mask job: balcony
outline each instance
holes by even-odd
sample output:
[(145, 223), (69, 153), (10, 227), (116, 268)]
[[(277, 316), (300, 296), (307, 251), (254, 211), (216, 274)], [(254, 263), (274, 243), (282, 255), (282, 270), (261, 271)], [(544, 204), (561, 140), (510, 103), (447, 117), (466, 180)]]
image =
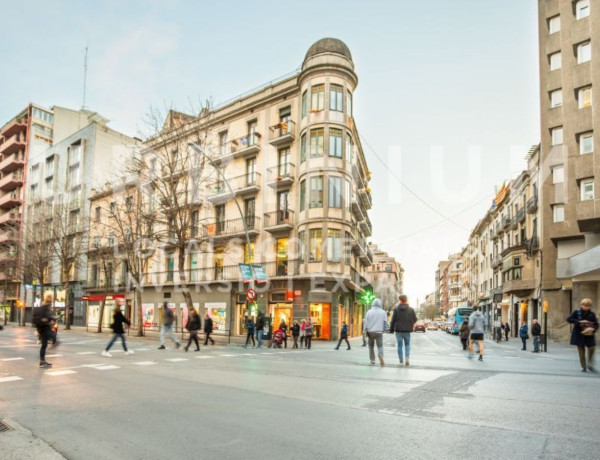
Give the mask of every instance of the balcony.
[(16, 134), (11, 137), (5, 140), (0, 146), (0, 153), (6, 157), (7, 156), (25, 149), (26, 143), (25, 136)]
[(372, 287), (368, 280), (357, 271), (354, 267), (350, 266), (350, 277), (353, 282), (357, 285), (363, 289), (367, 289)]
[(14, 242), (16, 242), (18, 237), (17, 236), (14, 232), (10, 231), (5, 231), (2, 233), (0, 233), (0, 244), (4, 244)]
[(210, 224), (205, 225), (202, 236), (210, 238), (217, 239), (240, 237), (245, 238), (245, 230), (244, 223), (245, 223), (249, 236), (255, 236), (259, 234), (260, 218), (256, 216), (247, 216), (247, 217), (214, 222)]
[(264, 214), (264, 229), (270, 233), (274, 233), (291, 230), (294, 226), (294, 215), (293, 211), (288, 209), (280, 210), (267, 213)]
[(0, 198), (0, 209), (11, 209), (16, 207), (20, 205), (21, 204), (21, 200), (17, 193), (13, 192), (12, 193), (8, 193), (1, 197)]
[(364, 187), (359, 189), (359, 196), (364, 206), (367, 210), (372, 208), (372, 202), (371, 191), (369, 187)]
[(270, 133), (269, 136), (269, 143), (275, 146), (279, 146), (291, 143), (295, 137), (295, 123), (291, 120), (286, 120), (288, 121), (283, 121), (274, 125), (269, 128)]
[(234, 195), (241, 196), (255, 193), (260, 190), (261, 173), (249, 173), (226, 180), (230, 187), (222, 180), (217, 181), (214, 185), (210, 186), (207, 191), (208, 195), (207, 200), (215, 204), (223, 203), (232, 198), (231, 189)]
[(22, 169), (24, 166), (24, 161), (23, 156), (17, 153), (8, 156), (5, 154), (3, 159), (0, 163), (0, 171), (6, 174), (10, 173), (18, 169)]
[(15, 135), (21, 132), (26, 130), (27, 126), (27, 120), (23, 118), (19, 120), (14, 119), (5, 125), (3, 128), (1, 135), (5, 137), (5, 138), (9, 138), (10, 136)]
[(0, 216), (0, 225), (8, 224), (13, 225), (18, 225), (20, 222), (20, 217), (18, 213), (14, 212), (6, 212), (6, 213)]
[(538, 209), (538, 196), (534, 194), (527, 202), (527, 213), (531, 214), (535, 213)]
[(351, 209), (358, 222), (364, 220), (365, 213), (364, 213), (356, 192), (352, 192), (351, 205)]
[(295, 168), (294, 164), (290, 163), (283, 163), (279, 165), (267, 169), (267, 185), (275, 189), (290, 186), (294, 181), (294, 176)]
[(359, 226), (363, 232), (366, 236), (371, 236), (372, 234), (372, 225), (370, 220), (367, 214), (365, 212), (363, 220), (359, 221)]
[(521, 223), (525, 222), (526, 213), (524, 207), (522, 207), (517, 211), (516, 215), (516, 219), (518, 223)]
[(234, 158), (239, 158), (248, 156), (254, 154), (258, 153), (260, 150), (260, 141), (261, 135), (255, 132), (255, 133), (248, 134), (230, 142), (230, 151)]
[(502, 289), (503, 293), (508, 293), (513, 294), (519, 297), (527, 297), (530, 293), (533, 290), (537, 287), (537, 283), (535, 279), (531, 278), (525, 279), (516, 279), (505, 281), (502, 285)]
[(294, 275), (299, 273), (299, 264), (297, 260), (282, 259), (274, 261), (259, 263), (256, 265), (262, 265), (265, 269), (266, 274), (270, 278), (290, 276)]
[(508, 216), (506, 216), (501, 219), (501, 229), (503, 230), (507, 230), (510, 226), (511, 222), (511, 218)]
[(10, 173), (6, 175), (0, 179), (0, 190), (7, 192), (7, 191), (11, 191), (18, 187), (18, 186), (22, 186), (23, 182), (23, 173), (20, 171), (15, 171), (17, 172)]
[(519, 224), (518, 220), (516, 216), (514, 216), (510, 221), (510, 228), (513, 230), (517, 229)]
[(557, 259), (556, 268), (556, 277), (561, 279), (586, 276), (590, 275), (596, 277), (592, 279), (597, 279), (597, 275), (600, 271), (600, 246), (596, 246), (567, 258)]
[(492, 268), (495, 269), (501, 267), (503, 263), (503, 258), (501, 254), (498, 254), (492, 258)]

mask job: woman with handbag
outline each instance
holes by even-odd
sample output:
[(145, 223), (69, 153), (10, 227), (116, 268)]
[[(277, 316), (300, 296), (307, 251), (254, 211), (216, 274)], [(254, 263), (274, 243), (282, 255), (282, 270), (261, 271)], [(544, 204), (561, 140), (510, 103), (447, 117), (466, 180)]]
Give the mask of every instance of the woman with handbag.
[(192, 341), (193, 340), (196, 345), (196, 349), (193, 351), (200, 351), (200, 348), (198, 338), (198, 332), (201, 328), (201, 321), (200, 317), (195, 308), (191, 308), (190, 312), (186, 327), (190, 334), (187, 345), (184, 348), (186, 352), (188, 351)]
[(519, 337), (521, 338), (523, 346), (522, 351), (526, 351), (526, 342), (529, 338), (527, 322), (523, 321), (521, 326), (519, 330)]
[[(593, 360), (595, 348), (595, 333), (599, 325), (596, 314), (591, 310), (592, 304), (591, 299), (586, 298), (581, 301), (580, 308), (572, 312), (566, 321), (574, 325), (572, 332), (570, 344), (577, 346), (582, 372), (587, 372), (587, 370), (594, 372)], [(588, 351), (587, 364), (586, 362), (585, 349), (587, 347)]]

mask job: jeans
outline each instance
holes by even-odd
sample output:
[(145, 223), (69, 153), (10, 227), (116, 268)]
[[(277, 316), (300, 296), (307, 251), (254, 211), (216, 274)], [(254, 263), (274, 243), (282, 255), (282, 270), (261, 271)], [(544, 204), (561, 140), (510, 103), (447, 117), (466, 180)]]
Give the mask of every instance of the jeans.
[(259, 348), (262, 346), (263, 340), (263, 332), (262, 330), (258, 330), (256, 334), (257, 334), (257, 348)]
[(521, 337), (523, 347), (522, 350), (526, 350), (527, 339), (525, 337)]
[(312, 337), (313, 336), (305, 336), (305, 348), (310, 349), (311, 349)]
[(186, 350), (189, 349), (190, 346), (193, 340), (196, 345), (196, 350), (199, 350), (200, 348), (198, 340), (198, 330), (192, 330), (194, 331), (190, 331), (190, 335), (186, 346)]
[(173, 332), (173, 326), (171, 325), (163, 325), (161, 329), (161, 335), (160, 337), (161, 341), (161, 345), (164, 346), (165, 344), (165, 337), (168, 336), (173, 342), (177, 344), (181, 344), (181, 343), (175, 336)]
[(340, 345), (341, 345), (342, 341), (345, 341), (347, 345), (348, 350), (349, 349), (351, 348), (349, 342), (347, 338), (340, 338), (338, 343), (336, 347), (336, 349), (339, 349)]
[(56, 339), (53, 332), (50, 328), (46, 328), (42, 329), (38, 329), (38, 334), (41, 341), (40, 356), (40, 362), (44, 362), (47, 348), (49, 340)]
[(403, 352), (403, 347), (405, 348), (405, 352), (404, 352), (406, 360), (408, 360), (410, 355), (410, 344), (411, 332), (395, 332), (395, 336), (397, 341), (397, 350), (400, 363), (404, 363)]
[(586, 364), (585, 349), (587, 347), (579, 347), (578, 345), (578, 351), (580, 362), (582, 369), (582, 370), (586, 370), (590, 367), (593, 367), (593, 362), (595, 347), (588, 347), (588, 359)]
[(108, 344), (105, 351), (109, 351), (112, 346), (117, 339), (121, 338), (124, 351), (127, 352), (127, 349), (125, 335), (124, 333), (114, 333), (113, 337), (111, 339)]
[(384, 353), (383, 346), (383, 332), (367, 332), (368, 339), (369, 353), (371, 363), (375, 363), (374, 345), (377, 344), (378, 352), (378, 356), (383, 357)]
[(533, 335), (533, 345), (535, 353), (540, 351), (540, 337), (539, 335), (535, 335), (534, 337)]

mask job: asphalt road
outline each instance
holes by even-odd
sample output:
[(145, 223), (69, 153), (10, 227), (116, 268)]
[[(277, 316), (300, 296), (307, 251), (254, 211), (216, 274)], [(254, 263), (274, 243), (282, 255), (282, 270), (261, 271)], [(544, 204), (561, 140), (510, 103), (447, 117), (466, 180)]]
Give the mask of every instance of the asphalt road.
[[(14, 432), (0, 432), (1, 458), (45, 458), (53, 451), (69, 459), (210, 459), (403, 458), (512, 458), (593, 458), (600, 449), (596, 428), (600, 419), (600, 381), (597, 375), (580, 373), (575, 349), (563, 344), (550, 344), (550, 353), (540, 354), (520, 351), (520, 342), (486, 343), (485, 361), (468, 360), (457, 338), (440, 331), (413, 334), (410, 367), (398, 367), (394, 336), (386, 335), (386, 367), (369, 365), (367, 349), (352, 341), (352, 350), (335, 351), (332, 343), (315, 343), (312, 350), (245, 349), (239, 346), (205, 347), (198, 353), (172, 349), (157, 350), (158, 343), (151, 339), (128, 339), (135, 355), (124, 355), (118, 342), (111, 359), (99, 356), (109, 336), (62, 330), (62, 344), (49, 352), (50, 370), (38, 369), (38, 349), (30, 328), (14, 328), (0, 332), (0, 419), (20, 427)], [(31, 433), (26, 442), (15, 437), (18, 430)], [(47, 452), (38, 449), (34, 442), (45, 444)]]

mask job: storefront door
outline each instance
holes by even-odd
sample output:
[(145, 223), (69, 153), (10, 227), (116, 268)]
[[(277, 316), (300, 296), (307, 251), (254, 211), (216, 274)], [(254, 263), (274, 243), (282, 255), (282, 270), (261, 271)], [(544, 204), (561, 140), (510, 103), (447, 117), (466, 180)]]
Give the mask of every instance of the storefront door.
[(273, 327), (275, 331), (278, 328), (283, 319), (288, 327), (288, 332), (290, 327), (292, 319), (292, 305), (287, 303), (283, 303), (279, 304), (272, 304), (273, 322)]
[(331, 336), (331, 303), (309, 303), (309, 313), (314, 329), (314, 338), (326, 340), (330, 340)]

